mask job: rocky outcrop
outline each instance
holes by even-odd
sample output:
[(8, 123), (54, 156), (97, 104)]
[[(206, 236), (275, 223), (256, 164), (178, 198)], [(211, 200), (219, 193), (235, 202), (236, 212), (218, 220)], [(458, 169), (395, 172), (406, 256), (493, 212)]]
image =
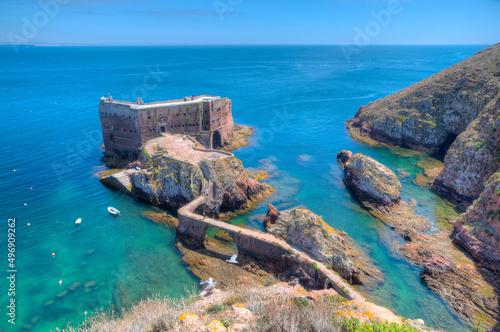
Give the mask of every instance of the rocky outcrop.
[(484, 266), (500, 275), (500, 171), (493, 174), (487, 182), (484, 190), (478, 199), (466, 212), (459, 216), (454, 225), (453, 237), (454, 241), (463, 247)]
[(356, 138), (368, 137), (377, 141), (434, 154), (446, 152), (444, 169), (431, 186), (432, 190), (454, 200), (463, 207), (470, 205), (482, 192), (484, 183), (500, 166), (500, 146), (499, 142), (500, 111), (500, 43), (477, 53), (473, 56), (426, 79), (398, 92), (360, 107), (354, 119), (347, 122), (350, 133)]
[[(280, 212), (274, 224), (266, 229), (270, 233), (285, 240), (290, 243), (299, 247), (307, 251), (316, 260), (329, 263), (344, 279), (351, 280), (354, 269), (352, 262), (347, 257), (343, 238), (337, 234), (339, 232), (327, 225), (319, 216), (308, 210), (299, 208), (296, 208)], [(265, 219), (269, 219), (273, 217), (274, 211), (270, 209)], [(264, 221), (267, 226), (272, 223)]]
[(354, 155), (349, 151), (342, 151), (337, 154), (337, 158), (344, 170), (344, 176), (343, 181), (355, 194), (359, 201), (368, 209), (376, 209), (389, 211), (399, 205), (401, 198), (400, 193), (401, 185), (395, 174), (390, 169), (373, 159), (360, 153)]
[(212, 160), (202, 160), (196, 165), (171, 158), (165, 155), (156, 155), (150, 161), (153, 165), (148, 171), (144, 170), (134, 173), (131, 178), (131, 182), (137, 195), (155, 205), (171, 210), (176, 210), (201, 195), (205, 195), (210, 198), (211, 212), (215, 213), (228, 210), (237, 210), (246, 208), (251, 201), (260, 199), (270, 194), (272, 188), (268, 185), (252, 179), (247, 176), (240, 160), (234, 157), (221, 158)]
[[(372, 289), (384, 281), (383, 275), (374, 265), (369, 258), (363, 259), (363, 252), (353, 244), (347, 234), (330, 227), (321, 217), (306, 209), (296, 208), (282, 211), (278, 211), (275, 207), (269, 204), (269, 210), (264, 220), (264, 224), (267, 231), (279, 238), (283, 238), (287, 242), (304, 250), (314, 259), (321, 262), (325, 262), (342, 277), (350, 282), (360, 284), (368, 283)], [(358, 265), (355, 266), (350, 258), (350, 255)]]

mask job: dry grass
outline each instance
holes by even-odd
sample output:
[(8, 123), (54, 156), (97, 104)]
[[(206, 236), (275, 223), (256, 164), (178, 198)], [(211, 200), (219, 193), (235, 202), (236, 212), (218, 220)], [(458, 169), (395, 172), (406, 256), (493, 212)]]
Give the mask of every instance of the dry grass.
[(335, 304), (330, 302), (318, 301), (310, 301), (303, 298), (297, 298), (289, 299), (281, 297), (277, 297), (265, 303), (258, 309), (259, 313), (255, 313), (259, 316), (254, 331), (265, 331), (290, 332), (301, 331), (320, 332), (342, 332), (341, 323), (333, 319)]
[(157, 296), (141, 301), (131, 308), (119, 314), (112, 308), (105, 310), (101, 310), (88, 317), (86, 321), (77, 327), (67, 327), (63, 332), (126, 332), (136, 332), (149, 331), (153, 332), (166, 331), (170, 331), (178, 325), (178, 319), (181, 314), (200, 297), (188, 292), (187, 296), (179, 300), (175, 300), (165, 297), (161, 298)]
[(338, 301), (314, 301), (304, 298), (284, 296), (266, 296), (265, 287), (258, 290), (248, 289), (225, 293), (218, 303), (207, 307), (200, 312), (200, 307), (195, 304), (199, 297), (190, 293), (184, 298), (180, 300), (156, 297), (142, 301), (131, 308), (119, 314), (112, 308), (97, 312), (87, 318), (86, 322), (77, 327), (67, 327), (63, 332), (138, 332), (149, 331), (154, 332), (180, 330), (179, 317), (185, 312), (197, 312), (200, 316), (207, 315), (207, 321), (217, 319), (227, 326), (231, 326), (236, 320), (231, 305), (242, 305), (251, 311), (254, 316), (253, 322), (249, 331), (285, 331), (289, 332), (300, 331), (342, 331), (340, 322), (336, 321), (332, 318), (338, 306)]

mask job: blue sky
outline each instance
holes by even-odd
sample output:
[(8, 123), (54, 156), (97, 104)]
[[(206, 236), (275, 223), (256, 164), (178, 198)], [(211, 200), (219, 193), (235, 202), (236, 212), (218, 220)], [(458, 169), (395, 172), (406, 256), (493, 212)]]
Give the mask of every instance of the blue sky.
[(500, 41), (500, 0), (308, 0), (191, 0), (187, 1), (151, 0), (0, 0), (0, 43), (63, 45), (156, 45), (211, 44), (493, 44)]

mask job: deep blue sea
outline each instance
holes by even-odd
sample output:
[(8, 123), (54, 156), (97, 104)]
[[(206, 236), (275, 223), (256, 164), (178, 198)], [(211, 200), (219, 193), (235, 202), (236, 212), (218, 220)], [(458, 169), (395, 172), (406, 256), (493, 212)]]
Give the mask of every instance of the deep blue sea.
[[(93, 310), (113, 305), (122, 309), (153, 294), (179, 297), (198, 282), (186, 268), (174, 244), (175, 231), (151, 222), (140, 215), (151, 207), (130, 197), (124, 197), (100, 184), (96, 173), (104, 169), (100, 160), (102, 139), (97, 105), (101, 96), (134, 101), (140, 96), (146, 103), (198, 94), (210, 94), (232, 98), (234, 122), (253, 126), (256, 130), (252, 145), (234, 152), (247, 167), (265, 169), (275, 175), (269, 182), (279, 190), (255, 210), (232, 221), (263, 227), (253, 216), (267, 212), (267, 202), (302, 204), (323, 217), (328, 224), (344, 231), (357, 240), (385, 274), (386, 284), (366, 295), (374, 302), (381, 304), (406, 317), (424, 319), (427, 325), (449, 331), (467, 331), (439, 298), (422, 285), (419, 278), (420, 269), (401, 258), (392, 248), (402, 240), (381, 223), (359, 208), (342, 183), (342, 171), (336, 161), (336, 152), (345, 149), (368, 154), (394, 170), (405, 169), (413, 175), (402, 181), (403, 199), (415, 198), (420, 202), (417, 211), (430, 219), (436, 231), (436, 214), (455, 213), (445, 202), (427, 190), (412, 184), (412, 178), (423, 171), (414, 166), (420, 155), (399, 156), (397, 149), (373, 148), (351, 140), (345, 128), (345, 120), (352, 117), (360, 106), (404, 88), (472, 55), (486, 46), (368, 46), (347, 60), (337, 46), (220, 46), (216, 47), (24, 47), (17, 54), (9, 47), (0, 47), (1, 152), (0, 181), (1, 194), (0, 259), (3, 278), (0, 284), (0, 331), (47, 331), (82, 322)], [(16, 218), (16, 326), (7, 323), (8, 288), (7, 231), (9, 218)], [(122, 211), (121, 218), (112, 218), (105, 209), (111, 204)], [(82, 218), (82, 225), (75, 225), (76, 218)]]

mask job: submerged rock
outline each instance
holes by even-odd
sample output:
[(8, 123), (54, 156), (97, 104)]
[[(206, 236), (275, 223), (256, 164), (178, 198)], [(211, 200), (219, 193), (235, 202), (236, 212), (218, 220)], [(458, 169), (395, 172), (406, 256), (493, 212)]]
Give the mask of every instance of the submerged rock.
[(338, 153), (337, 158), (344, 169), (344, 183), (353, 191), (358, 199), (366, 208), (383, 210), (388, 211), (399, 205), (401, 198), (400, 192), (401, 185), (395, 174), (390, 169), (373, 159), (360, 153), (353, 155), (348, 151), (343, 151)]

